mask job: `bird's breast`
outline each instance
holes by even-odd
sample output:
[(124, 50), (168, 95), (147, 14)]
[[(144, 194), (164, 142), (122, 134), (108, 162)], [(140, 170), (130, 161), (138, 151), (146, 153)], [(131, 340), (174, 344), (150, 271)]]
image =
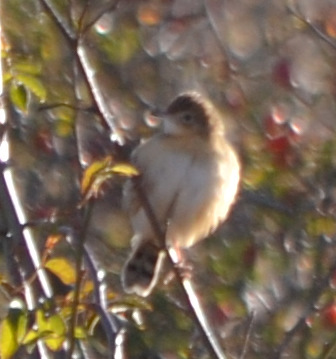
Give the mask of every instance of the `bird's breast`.
[(228, 210), (232, 203), (237, 189), (239, 174), (238, 162), (231, 148), (227, 146), (227, 151), (213, 151), (203, 143), (182, 143), (178, 141), (169, 141), (158, 138), (151, 140), (138, 149), (137, 156), (137, 164), (141, 171), (144, 179), (145, 190), (161, 226), (165, 227), (168, 222), (167, 233), (167, 242), (177, 242), (182, 246), (189, 246), (206, 236), (226, 217)]

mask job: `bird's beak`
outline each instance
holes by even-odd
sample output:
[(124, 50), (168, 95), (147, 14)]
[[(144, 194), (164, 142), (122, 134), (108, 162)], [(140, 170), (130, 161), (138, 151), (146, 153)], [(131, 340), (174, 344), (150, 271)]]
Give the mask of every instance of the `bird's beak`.
[(167, 111), (163, 111), (158, 109), (153, 109), (155, 110), (148, 111), (145, 117), (146, 121), (147, 124), (151, 127), (161, 127), (164, 133), (171, 134), (176, 134), (180, 132), (180, 130), (173, 118)]
[(157, 127), (161, 126), (163, 121), (166, 116), (166, 114), (164, 111), (156, 109), (152, 109), (154, 110), (150, 110), (146, 111), (145, 116), (145, 120), (148, 126), (153, 127)]

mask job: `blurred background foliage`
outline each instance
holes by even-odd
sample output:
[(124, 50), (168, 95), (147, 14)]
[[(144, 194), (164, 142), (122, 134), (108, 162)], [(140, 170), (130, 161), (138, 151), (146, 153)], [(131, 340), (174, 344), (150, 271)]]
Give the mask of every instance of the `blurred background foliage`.
[[(147, 110), (164, 108), (175, 95), (186, 90), (196, 90), (208, 96), (222, 112), (229, 139), (239, 153), (242, 169), (240, 192), (230, 217), (212, 238), (197, 245), (186, 253), (194, 267), (193, 278), (214, 328), (218, 335), (228, 358), (332, 358), (336, 356), (336, 222), (336, 101), (336, 5), (334, 0), (147, 0), (133, 1), (119, 0), (26, 1), (12, 0), (2, 2), (2, 51), (3, 77), (10, 138), (11, 159), (21, 200), (30, 222), (34, 224), (34, 235), (42, 254), (43, 265), (52, 273), (55, 283), (56, 314), (47, 320), (40, 317), (49, 310), (41, 306), (31, 314), (21, 307), (14, 326), (9, 306), (23, 291), (11, 285), (4, 259), (1, 268), (1, 277), (4, 294), (1, 302), (2, 336), (0, 353), (5, 357), (29, 357), (26, 351), (42, 338), (52, 354), (59, 352), (64, 344), (75, 282), (76, 249), (66, 239), (65, 232), (84, 227), (78, 206), (82, 199), (80, 185), (84, 169), (109, 155), (119, 161), (125, 161), (139, 139), (150, 135), (155, 129)], [(130, 358), (206, 358), (207, 354), (175, 288), (174, 281), (160, 287), (146, 300), (125, 296), (119, 282), (120, 269), (127, 255), (131, 230), (119, 204), (123, 179), (116, 175), (110, 180), (98, 187), (88, 225), (85, 229), (85, 247), (98, 269), (106, 271), (107, 295), (110, 310), (127, 329), (126, 354)], [(79, 320), (76, 335), (79, 340), (89, 342), (95, 358), (106, 357), (106, 340), (93, 300), (93, 286), (89, 274), (84, 272), (80, 294)], [(86, 75), (79, 64), (76, 41), (62, 30), (70, 27), (85, 48), (89, 65), (112, 119), (107, 123), (98, 110)], [(50, 4), (64, 23), (56, 22), (46, 4)], [(120, 138), (124, 144), (111, 141)]]

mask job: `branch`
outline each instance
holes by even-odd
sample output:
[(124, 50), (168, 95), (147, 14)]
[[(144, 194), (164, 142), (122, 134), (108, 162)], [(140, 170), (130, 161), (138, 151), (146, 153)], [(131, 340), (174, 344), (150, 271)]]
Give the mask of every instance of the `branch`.
[(177, 265), (176, 255), (175, 252), (167, 248), (165, 240), (165, 235), (162, 231), (159, 225), (155, 214), (141, 185), (141, 177), (139, 176), (133, 178), (134, 187), (143, 208), (155, 234), (162, 248), (165, 252), (169, 262), (174, 272), (175, 276), (185, 298), (190, 313), (202, 336), (204, 343), (207, 348), (210, 355), (216, 359), (227, 359), (221, 348), (218, 340), (212, 329), (190, 280), (182, 275)]
[[(95, 303), (97, 303), (97, 311), (100, 316), (102, 325), (108, 342), (108, 358), (110, 359), (117, 358), (116, 351), (121, 349), (119, 344), (117, 343), (119, 337), (125, 335), (123, 331), (120, 324), (117, 319), (113, 314), (108, 313), (108, 302), (106, 294), (106, 287), (105, 272), (96, 268), (87, 250), (84, 248), (84, 258), (94, 284), (94, 295)], [(122, 344), (125, 342), (121, 340), (120, 343)]]
[(112, 11), (115, 10), (118, 5), (120, 1), (121, 0), (114, 0), (116, 1), (106, 4), (100, 9), (93, 19), (92, 19), (86, 24), (82, 24), (84, 23), (84, 19), (87, 11), (87, 6), (85, 10), (84, 10), (79, 23), (80, 23), (80, 28), (82, 33), (84, 33), (88, 31), (103, 15)]
[(44, 296), (50, 299), (53, 295), (53, 291), (46, 273), (43, 267), (38, 249), (30, 228), (26, 226), (27, 220), (13, 177), (13, 170), (8, 164), (9, 152), (7, 160), (3, 150), (8, 144), (7, 135), (1, 142), (0, 150), (1, 154), (0, 161), (0, 205), (3, 211), (7, 224), (9, 233), (13, 236), (13, 245), (19, 248), (24, 244), (29, 255), (29, 259), (23, 254), (19, 255), (25, 265), (20, 268), (24, 271), (20, 274), (23, 276), (23, 282), (26, 292), (26, 299), (28, 307), (31, 310), (35, 308), (37, 304), (37, 299), (33, 293), (28, 281), (32, 274), (36, 272)]
[[(7, 258), (8, 270), (10, 272), (16, 286), (23, 286), (25, 300), (28, 310), (35, 310), (38, 304), (38, 300), (42, 297), (51, 298), (54, 294), (45, 270), (42, 264), (38, 248), (32, 233), (31, 228), (26, 227), (27, 220), (24, 211), (13, 176), (13, 169), (8, 165), (10, 155), (8, 151), (8, 130), (2, 138), (0, 145), (0, 206), (8, 228), (8, 232), (12, 238), (6, 238), (3, 243), (4, 253), (12, 258)], [(37, 345), (38, 351), (40, 356), (47, 359), (51, 357), (48, 349), (42, 340), (38, 340)], [(31, 277), (37, 274), (38, 281), (31, 282)], [(13, 265), (17, 266), (14, 273), (10, 270)]]
[(289, 13), (301, 21), (306, 25), (320, 38), (330, 46), (334, 49), (336, 49), (336, 43), (329, 38), (331, 37), (329, 37), (315, 26), (311, 21), (306, 19), (301, 15), (299, 15), (296, 11), (289, 7), (288, 8)]
[(105, 284), (103, 278), (99, 278), (97, 271), (90, 257), (85, 248), (86, 235), (93, 207), (93, 202), (89, 201), (85, 212), (82, 226), (79, 234), (74, 238), (75, 240), (76, 260), (76, 280), (74, 288), (74, 296), (72, 304), (72, 313), (69, 325), (69, 333), (70, 343), (67, 358), (71, 359), (75, 348), (75, 330), (77, 322), (78, 310), (81, 286), (83, 277), (82, 272), (83, 260), (85, 260), (92, 279), (94, 283), (94, 294), (97, 310), (104, 328), (108, 343), (108, 358), (111, 359), (115, 357), (114, 354), (117, 346), (116, 341), (120, 327), (116, 319), (107, 312), (107, 307), (105, 299), (103, 296)]
[[(125, 143), (122, 132), (116, 118), (109, 107), (106, 103), (106, 100), (101, 90), (94, 71), (91, 66), (84, 41), (84, 34), (80, 32), (79, 34), (75, 33), (72, 27), (65, 22), (63, 17), (58, 12), (49, 0), (39, 0), (44, 7), (49, 15), (55, 22), (68, 43), (70, 48), (72, 48), (83, 74), (94, 103), (102, 119), (107, 127), (112, 131), (114, 139), (121, 144)], [(87, 26), (83, 31), (87, 32)]]

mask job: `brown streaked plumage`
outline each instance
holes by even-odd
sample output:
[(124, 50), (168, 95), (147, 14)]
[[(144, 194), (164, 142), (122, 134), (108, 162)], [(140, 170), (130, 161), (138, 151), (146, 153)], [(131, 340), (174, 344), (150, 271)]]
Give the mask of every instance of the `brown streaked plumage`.
[[(239, 164), (235, 153), (225, 138), (223, 122), (210, 102), (197, 93), (190, 92), (178, 96), (168, 107), (163, 117), (163, 126), (162, 131), (137, 147), (132, 156), (132, 161), (142, 174), (142, 185), (162, 229), (166, 235), (166, 246), (188, 247), (211, 234), (227, 216), (236, 194), (239, 180)], [(134, 234), (132, 241), (132, 251), (123, 269), (122, 276), (122, 283), (126, 292), (147, 296), (156, 284), (163, 257), (150, 224), (135, 194), (131, 181), (125, 185), (125, 205), (129, 212)]]

